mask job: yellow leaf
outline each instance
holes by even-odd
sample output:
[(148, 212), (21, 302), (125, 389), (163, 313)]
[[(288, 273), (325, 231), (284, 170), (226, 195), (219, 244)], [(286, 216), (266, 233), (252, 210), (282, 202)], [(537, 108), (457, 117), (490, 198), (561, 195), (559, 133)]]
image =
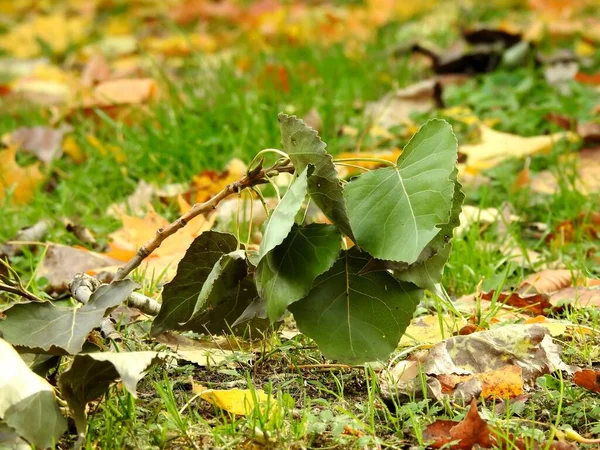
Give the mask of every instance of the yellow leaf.
[(87, 142), (99, 152), (103, 156), (112, 155), (118, 163), (122, 163), (126, 162), (127, 158), (125, 154), (120, 147), (112, 144), (105, 144), (98, 140), (95, 136), (91, 135), (87, 135), (86, 138)]
[(460, 145), (459, 152), (467, 156), (466, 168), (469, 173), (477, 173), (496, 166), (505, 160), (512, 157), (519, 158), (533, 154), (544, 153), (549, 153), (555, 143), (560, 139), (574, 137), (573, 133), (567, 132), (556, 133), (549, 135), (529, 137), (524, 137), (512, 134), (497, 131), (480, 123), (481, 143), (472, 145)]
[[(452, 315), (448, 314), (441, 317), (441, 324), (440, 323), (440, 317), (436, 315), (421, 316), (413, 319), (408, 327), (399, 344), (401, 347), (405, 347), (420, 344), (435, 344), (442, 341), (446, 338), (450, 337), (468, 323), (463, 317), (458, 318)], [(443, 325), (443, 331), (440, 325)]]
[(210, 170), (206, 170), (198, 175), (193, 177), (192, 186), (193, 199), (194, 203), (201, 203), (206, 201), (228, 185), (240, 179), (245, 174), (247, 169), (244, 163), (238, 159), (232, 159), (228, 164), (225, 171), (220, 173)]
[(22, 204), (30, 202), (33, 197), (36, 190), (45, 178), (39, 170), (39, 163), (24, 167), (19, 166), (16, 161), (16, 157), (17, 147), (11, 147), (0, 152), (0, 204), (4, 202), (7, 196), (9, 189), (12, 193), (11, 199), (13, 204)]
[(29, 58), (37, 56), (42, 53), (38, 40), (42, 41), (49, 45), (55, 53), (61, 54), (65, 52), (69, 45), (80, 42), (88, 35), (89, 31), (88, 20), (82, 17), (68, 17), (63, 13), (53, 14), (55, 15), (41, 16), (37, 16), (31, 21), (22, 23), (14, 27), (7, 33), (0, 37), (0, 48), (20, 58)]
[(64, 139), (62, 144), (63, 152), (69, 156), (75, 163), (80, 164), (84, 162), (87, 157), (75, 139), (72, 135), (67, 135)]
[(276, 400), (267, 394), (262, 390), (255, 390), (254, 393), (248, 389), (241, 389), (236, 388), (229, 390), (223, 390), (207, 389), (201, 392), (201, 398), (220, 408), (237, 415), (241, 415), (246, 416), (252, 414), (256, 407), (260, 408), (261, 413), (265, 412), (267, 408), (271, 410), (277, 404)]
[[(207, 218), (201, 215), (189, 221), (186, 226), (164, 240), (160, 247), (144, 260), (140, 269), (150, 275), (154, 274), (157, 276), (164, 272), (166, 278), (170, 278), (175, 274), (178, 262), (182, 259), (193, 240), (203, 232), (211, 229), (214, 221), (214, 215)], [(156, 231), (169, 225), (167, 220), (154, 211), (150, 211), (144, 218), (134, 217), (126, 215), (121, 216), (123, 227), (109, 235), (109, 251), (106, 255), (121, 261), (127, 261), (135, 255), (138, 249), (156, 235)], [(111, 268), (105, 271), (116, 271), (118, 267)]]

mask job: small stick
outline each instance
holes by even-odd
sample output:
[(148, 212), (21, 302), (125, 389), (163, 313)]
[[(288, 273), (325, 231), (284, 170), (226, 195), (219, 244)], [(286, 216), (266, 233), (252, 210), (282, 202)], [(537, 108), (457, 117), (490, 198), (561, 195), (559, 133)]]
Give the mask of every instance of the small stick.
[(12, 285), (6, 284), (0, 281), (0, 291), (11, 293), (22, 297), (33, 302), (42, 303), (46, 301), (32, 293), (28, 291), (19, 283)]
[(332, 363), (326, 364), (316, 364), (294, 365), (290, 365), (290, 368), (297, 369), (362, 369), (364, 366), (355, 366), (344, 364), (340, 364)]
[(196, 204), (185, 214), (169, 225), (158, 230), (155, 237), (140, 247), (135, 256), (119, 269), (114, 280), (121, 280), (125, 278), (135, 269), (153, 252), (161, 245), (164, 240), (175, 233), (188, 224), (190, 220), (201, 214), (214, 211), (219, 203), (224, 199), (232, 194), (241, 192), (244, 189), (268, 182), (268, 178), (284, 172), (293, 173), (294, 169), (287, 160), (274, 164), (271, 168), (263, 169), (260, 165), (250, 171), (239, 180), (233, 183), (228, 185), (222, 190), (206, 202)]

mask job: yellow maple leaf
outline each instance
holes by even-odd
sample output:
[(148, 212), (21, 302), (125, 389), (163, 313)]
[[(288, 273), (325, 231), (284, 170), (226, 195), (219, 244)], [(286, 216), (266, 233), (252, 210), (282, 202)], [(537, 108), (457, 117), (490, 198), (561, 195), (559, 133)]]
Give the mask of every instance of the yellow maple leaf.
[(562, 138), (576, 139), (575, 134), (568, 132), (563, 132), (540, 136), (524, 137), (512, 134), (497, 131), (483, 124), (479, 124), (481, 140), (479, 144), (467, 144), (459, 146), (459, 152), (467, 156), (466, 167), (467, 172), (474, 174), (496, 166), (505, 160), (513, 157), (517, 158), (540, 153), (549, 153), (555, 143)]
[(22, 204), (27, 203), (32, 200), (35, 191), (45, 178), (39, 169), (39, 163), (24, 167), (19, 166), (16, 161), (17, 146), (14, 146), (0, 152), (0, 204), (4, 202), (9, 191), (12, 191), (11, 199), (13, 204)]

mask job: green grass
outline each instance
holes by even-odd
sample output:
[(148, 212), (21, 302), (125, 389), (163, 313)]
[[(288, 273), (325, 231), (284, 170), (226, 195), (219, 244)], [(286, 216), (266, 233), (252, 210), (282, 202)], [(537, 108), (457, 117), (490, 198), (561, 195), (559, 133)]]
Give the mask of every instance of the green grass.
[[(146, 111), (140, 111), (136, 122), (127, 125), (100, 112), (91, 117), (75, 116), (75, 138), (89, 157), (81, 166), (63, 158), (45, 170), (57, 179), (49, 191), (41, 189), (27, 206), (1, 205), (0, 242), (13, 237), (17, 230), (42, 218), (72, 218), (93, 231), (102, 246), (120, 223), (105, 213), (109, 205), (128, 196), (140, 179), (161, 184), (186, 182), (204, 169), (222, 169), (232, 157), (249, 162), (260, 149), (278, 146), (280, 137), (276, 117), (279, 111), (302, 115), (315, 106), (323, 120), (322, 136), (332, 154), (348, 149), (347, 138), (339, 135), (340, 128), (348, 123), (362, 131), (367, 125), (362, 115), (362, 104), (375, 100), (396, 86), (403, 86), (428, 76), (412, 66), (411, 59), (390, 57), (388, 49), (399, 43), (396, 38), (406, 36), (405, 25), (394, 24), (381, 31), (379, 39), (368, 46), (360, 60), (347, 59), (341, 46), (324, 47), (278, 48), (270, 54), (257, 54), (243, 47), (216, 68), (208, 66), (205, 55), (194, 55), (174, 77), (156, 65), (152, 73), (162, 81), (163, 99)], [(325, 362), (313, 343), (300, 336), (288, 341), (270, 338), (270, 352), (259, 354), (253, 365), (238, 361), (228, 368), (199, 368), (187, 363), (154, 368), (140, 384), (138, 399), (114, 385), (101, 402), (93, 404), (85, 448), (253, 448), (254, 442), (269, 448), (405, 448), (410, 445), (423, 446), (423, 429), (436, 419), (460, 420), (466, 412), (465, 406), (418, 398), (383, 400), (372, 369), (296, 369), (299, 365)], [(528, 136), (557, 130), (542, 118), (551, 111), (587, 121), (600, 96), (592, 89), (573, 84), (570, 96), (561, 95), (545, 84), (541, 70), (532, 65), (516, 70), (500, 70), (446, 91), (447, 106), (468, 106), (481, 118), (499, 118), (497, 129)], [(510, 225), (510, 232), (518, 244), (543, 253), (543, 263), (561, 260), (567, 267), (598, 276), (598, 264), (586, 256), (595, 243), (587, 236), (558, 249), (549, 249), (542, 236), (533, 236), (526, 224), (541, 221), (550, 232), (560, 223), (598, 207), (598, 196), (582, 196), (564, 181), (556, 195), (542, 196), (511, 189), (524, 161), (510, 161), (490, 172), (491, 184), (468, 193), (468, 203), (484, 207), (497, 207), (508, 201), (525, 222)], [(484, 408), (484, 418), (518, 435), (549, 433), (549, 425), (574, 427), (581, 434), (600, 434), (600, 403), (597, 396), (554, 375), (539, 378), (534, 393), (525, 405), (513, 405), (512, 414), (496, 414), (491, 407)], [(452, 297), (474, 292), (483, 277), (495, 288), (515, 286), (536, 267), (513, 267), (503, 253), (481, 251), (481, 242), (496, 243), (500, 235), (495, 224), (481, 236), (476, 226), (455, 243), (443, 282)], [(234, 417), (193, 396), (191, 380), (216, 389), (233, 386), (266, 389), (279, 402), (271, 418), (257, 410), (248, 417)], [(599, 360), (597, 336), (563, 341), (565, 356), (573, 363), (589, 366)], [(21, 126), (47, 123), (47, 117), (29, 108), (17, 117), (12, 114), (0, 114), (0, 134)], [(577, 144), (563, 144), (548, 156), (532, 158), (532, 171), (549, 168), (565, 175), (559, 159), (561, 153), (577, 150)], [(117, 145), (128, 157), (124, 164), (98, 153), (84, 138), (91, 133), (104, 143)], [(11, 261), (26, 282), (39, 264), (41, 253), (38, 248)], [(161, 348), (143, 337), (146, 330), (136, 324), (125, 332), (130, 349)], [(598, 329), (598, 311), (568, 310), (562, 316), (570, 321)], [(56, 220), (47, 240), (70, 245), (81, 243)], [(282, 90), (276, 78), (261, 76), (268, 65), (285, 67), (289, 78), (290, 91)], [(232, 61), (248, 52), (253, 64), (247, 73), (239, 73)], [(450, 42), (455, 33), (443, 29), (433, 36), (440, 44)], [(155, 209), (173, 219), (177, 216), (173, 209), (156, 201)], [(460, 142), (466, 142), (469, 130), (456, 122)], [(157, 283), (146, 280), (143, 288), (152, 291)], [(60, 444), (71, 445), (74, 439), (66, 436)], [(40, 291), (33, 280), (31, 290)]]

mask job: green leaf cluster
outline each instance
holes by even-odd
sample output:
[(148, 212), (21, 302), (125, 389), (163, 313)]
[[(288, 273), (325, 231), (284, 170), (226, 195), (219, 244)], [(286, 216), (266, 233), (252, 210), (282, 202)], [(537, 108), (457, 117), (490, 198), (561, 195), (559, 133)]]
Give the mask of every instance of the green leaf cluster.
[[(264, 226), (262, 241), (257, 255), (245, 251), (233, 235), (214, 231), (206, 232), (196, 239), (179, 265), (177, 275), (164, 289), (162, 310), (151, 327), (154, 335), (169, 330), (185, 330), (214, 333), (232, 331), (244, 334), (248, 326), (263, 329), (268, 322), (277, 324), (289, 311), (293, 314), (300, 331), (315, 340), (324, 354), (329, 358), (355, 364), (384, 359), (395, 349), (426, 289), (438, 292), (444, 267), (450, 254), (453, 229), (457, 226), (464, 195), (457, 180), (457, 141), (449, 124), (442, 120), (431, 120), (421, 127), (393, 165), (369, 171), (348, 181), (339, 179), (334, 161), (316, 132), (294, 116), (279, 114), (283, 150), (295, 168), (294, 179)], [(313, 202), (331, 223), (304, 224), (302, 213), (308, 202)]]

